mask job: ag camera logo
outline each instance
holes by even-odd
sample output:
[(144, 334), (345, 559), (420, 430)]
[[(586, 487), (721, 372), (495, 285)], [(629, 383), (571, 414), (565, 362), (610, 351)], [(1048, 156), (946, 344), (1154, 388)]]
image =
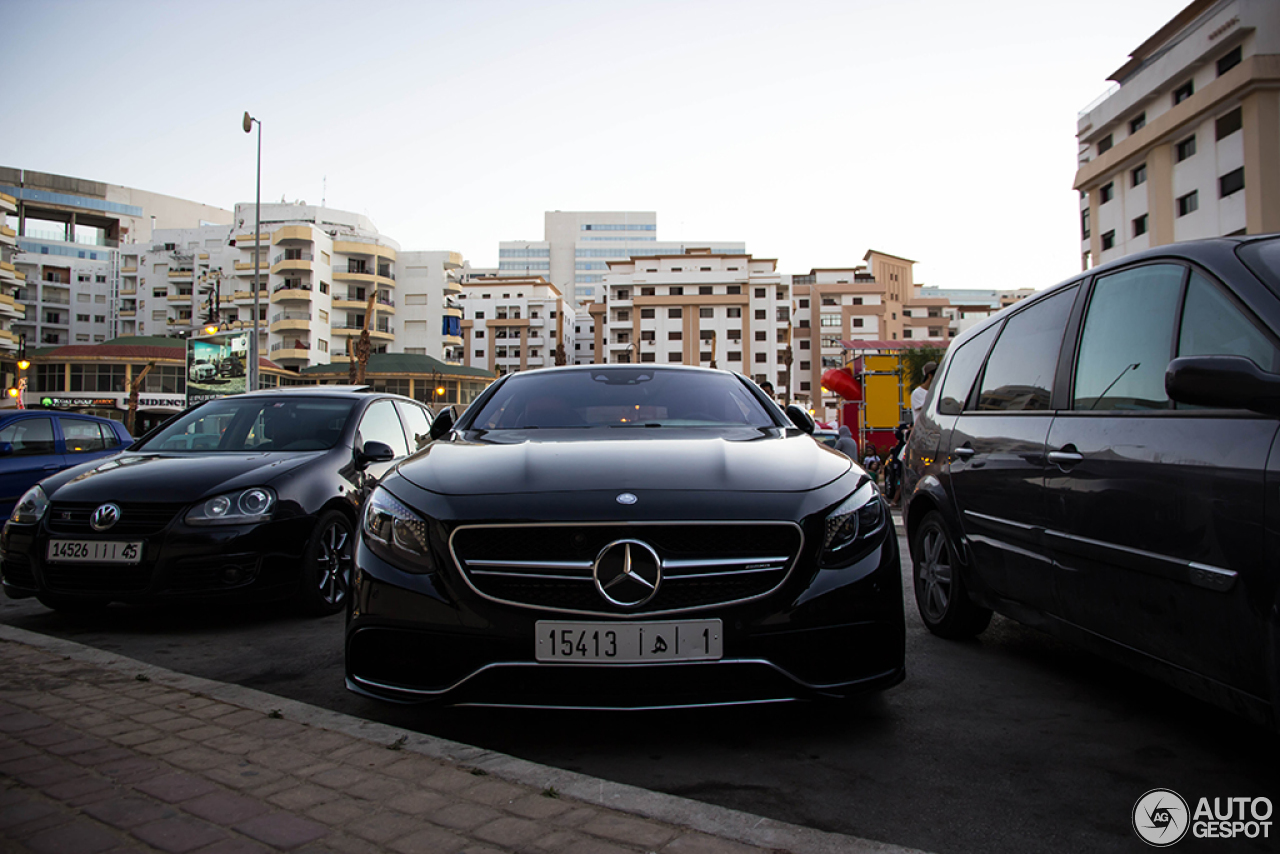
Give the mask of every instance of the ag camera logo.
[(1188, 803), (1173, 790), (1158, 788), (1147, 792), (1135, 803), (1132, 814), (1132, 825), (1139, 838), (1155, 847), (1167, 847), (1175, 844), (1185, 836), (1189, 827)]

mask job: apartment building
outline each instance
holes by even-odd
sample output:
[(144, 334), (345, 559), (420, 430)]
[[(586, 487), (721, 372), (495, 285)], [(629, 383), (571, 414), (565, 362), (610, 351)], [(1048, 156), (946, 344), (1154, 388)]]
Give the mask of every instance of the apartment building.
[(706, 249), (694, 249), (680, 253), (662, 254), (611, 262), (603, 300), (587, 306), (593, 320), (593, 350), (597, 361), (713, 366), (741, 372), (760, 382), (789, 387), (786, 367), (792, 309), (787, 289), (773, 259), (756, 259), (744, 252), (724, 253)]
[(392, 325), (398, 347), (394, 351), (412, 355), (428, 355), (452, 365), (463, 365), (464, 354), (461, 324), (463, 313), (461, 297), (463, 291), (462, 282), (467, 266), (460, 253), (448, 251), (401, 251), (398, 261), (399, 275), (397, 289), (402, 296), (396, 313), (392, 317)]
[(1115, 85), (1078, 115), (1078, 169), (1073, 187), (1080, 193), (1082, 269), (1152, 246), (1218, 235), (1280, 232), (1280, 5), (1273, 0), (1195, 0), (1144, 42), (1110, 78)]
[(26, 285), (26, 274), (16, 268), (14, 261), (17, 245), (17, 231), (6, 223), (10, 217), (16, 217), (17, 201), (15, 197), (0, 192), (0, 363), (6, 388), (12, 387), (17, 378), (16, 361), (21, 345), (25, 343), (25, 337), (21, 330), (21, 321), (25, 319), (26, 305), (17, 301), (16, 297)]
[(573, 212), (551, 211), (544, 214), (544, 238), (539, 241), (504, 241), (499, 244), (499, 272), (543, 277), (557, 287), (572, 306), (598, 299), (603, 293), (603, 283), (612, 262), (628, 260), (633, 257), (680, 253), (691, 247), (711, 247), (713, 252), (740, 253), (746, 250), (744, 242), (722, 242), (658, 241), (655, 212)]
[(541, 276), (495, 275), (475, 274), (464, 277), (460, 299), (465, 308), (459, 323), (465, 366), (480, 368), (496, 375), (557, 365), (557, 347), (561, 348), (566, 364), (571, 363), (575, 330), (575, 312), (560, 290)]
[(122, 284), (120, 247), (132, 241), (149, 241), (153, 228), (169, 228), (200, 223), (231, 223), (232, 211), (150, 192), (78, 178), (0, 166), (0, 193), (13, 198), (13, 210), (5, 209), (5, 229), (12, 232), (14, 254), (11, 263), (26, 277), (16, 296), (25, 313), (14, 321), (12, 331), (34, 346), (101, 343), (123, 334), (118, 311)]

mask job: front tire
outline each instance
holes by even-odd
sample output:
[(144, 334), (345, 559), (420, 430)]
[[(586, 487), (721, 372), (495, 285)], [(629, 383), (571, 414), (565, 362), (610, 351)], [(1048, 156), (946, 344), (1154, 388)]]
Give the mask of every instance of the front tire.
[(339, 511), (330, 510), (320, 516), (308, 545), (303, 561), (302, 576), (302, 587), (299, 604), (304, 613), (315, 616), (331, 615), (345, 608), (351, 589), (354, 556), (354, 529), (347, 517)]
[(918, 611), (927, 628), (936, 635), (949, 639), (969, 638), (980, 634), (990, 623), (992, 612), (973, 603), (966, 590), (962, 576), (958, 550), (940, 513), (932, 510), (923, 520), (912, 539), (913, 579)]

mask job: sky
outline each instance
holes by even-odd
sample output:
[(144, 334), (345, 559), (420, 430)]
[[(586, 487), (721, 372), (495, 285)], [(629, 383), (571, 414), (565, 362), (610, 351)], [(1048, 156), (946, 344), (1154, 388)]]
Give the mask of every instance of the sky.
[(475, 267), (496, 267), (499, 240), (542, 240), (544, 211), (657, 211), (658, 240), (741, 241), (756, 258), (776, 258), (782, 274), (859, 264), (869, 248), (916, 260), (915, 282), (944, 288), (1043, 289), (1080, 269), (1079, 202), (1074, 190), (1077, 113), (1112, 85), (1106, 80), (1138, 46), (1183, 8), (1188, 0), (1078, 0), (1037, 4), (1023, 0), (645, 0), (468, 0), (255, 2), (0, 0), (9, 72), (0, 165), (75, 176), (230, 208), (254, 198), (255, 144), (240, 126), (246, 109), (262, 122), (262, 199), (307, 202), (365, 214), (404, 250), (457, 250)]

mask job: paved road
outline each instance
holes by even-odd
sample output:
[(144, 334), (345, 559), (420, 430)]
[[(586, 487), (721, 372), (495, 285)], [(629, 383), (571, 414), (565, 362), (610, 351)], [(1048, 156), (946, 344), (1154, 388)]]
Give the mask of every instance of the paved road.
[[(1280, 808), (1280, 741), (1264, 730), (1015, 623), (998, 618), (977, 643), (954, 643), (933, 638), (919, 622), (908, 584), (908, 680), (886, 694), (846, 709), (800, 704), (766, 708), (649, 714), (604, 714), (462, 710), (427, 711), (378, 703), (346, 693), (342, 679), (342, 619), (301, 620), (265, 606), (218, 613), (116, 607), (93, 621), (72, 622), (31, 601), (0, 600), (0, 622), (73, 640), (194, 675), (256, 688), (331, 709), (497, 750), (529, 760), (831, 831), (949, 854), (968, 852), (1144, 851), (1128, 822), (1134, 802), (1150, 788), (1170, 787), (1192, 802), (1200, 797), (1267, 796)], [(1274, 850), (1280, 846), (1280, 814), (1269, 840), (1183, 841), (1178, 850)]]

